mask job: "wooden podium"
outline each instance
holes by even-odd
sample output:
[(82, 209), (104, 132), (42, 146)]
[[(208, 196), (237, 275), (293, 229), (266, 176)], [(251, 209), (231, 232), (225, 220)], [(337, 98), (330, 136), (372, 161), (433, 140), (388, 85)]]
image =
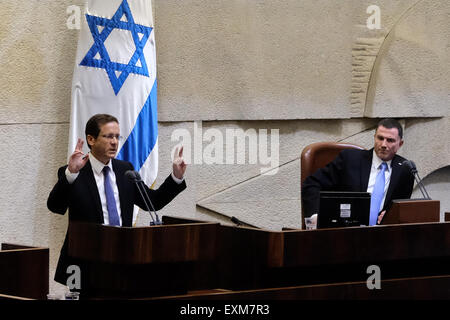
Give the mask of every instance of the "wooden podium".
[[(69, 226), (69, 254), (87, 265), (86, 274), (90, 298), (209, 299), (221, 298), (236, 299), (252, 298), (277, 299), (283, 298), (294, 299), (328, 299), (345, 298), (350, 299), (449, 298), (450, 268), (450, 223), (415, 223), (362, 227), (337, 228), (333, 229), (275, 231), (237, 226), (227, 226), (181, 218), (163, 216), (164, 225), (151, 227), (123, 228), (71, 222)], [(369, 266), (378, 266), (381, 270), (382, 290), (368, 290), (366, 281), (370, 275), (366, 272)]]
[(1, 245), (0, 258), (0, 294), (19, 297), (35, 299), (46, 299), (49, 289), (49, 248), (39, 248), (5, 243)]
[(381, 223), (382, 225), (392, 224), (415, 223), (436, 222), (440, 222), (440, 201), (436, 200), (409, 199), (407, 200), (393, 200), (393, 204), (386, 214)]
[(76, 222), (70, 222), (68, 231), (69, 237), (69, 256), (81, 262), (81, 277), (85, 277), (82, 281), (82, 293), (89, 298), (136, 298), (160, 295), (166, 295), (186, 293), (188, 289), (197, 289), (196, 276), (193, 271), (216, 259), (217, 249), (217, 238), (219, 223), (166, 224), (157, 226), (128, 228)]

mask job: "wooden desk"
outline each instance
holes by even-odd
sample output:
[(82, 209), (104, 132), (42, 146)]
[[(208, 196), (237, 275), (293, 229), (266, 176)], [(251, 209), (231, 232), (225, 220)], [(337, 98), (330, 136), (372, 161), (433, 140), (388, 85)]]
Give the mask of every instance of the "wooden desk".
[(49, 288), (49, 248), (38, 248), (26, 246), (10, 244), (2, 244), (0, 254), (0, 293), (6, 296), (15, 296), (24, 298), (41, 299), (46, 299)]
[(234, 291), (270, 288), (366, 281), (369, 276), (366, 269), (373, 264), (380, 267), (382, 280), (410, 278), (444, 276), (450, 275), (450, 223), (421, 223), (417, 224), (390, 225), (370, 227), (359, 227), (313, 230), (297, 230), (273, 231), (244, 227), (220, 226), (218, 239), (219, 249), (217, 268), (218, 286), (210, 286), (210, 288), (220, 288)]
[[(91, 278), (104, 293), (104, 297), (139, 298), (168, 296), (175, 297), (188, 297), (191, 291), (221, 289), (213, 293), (229, 298), (240, 297), (264, 298), (268, 296), (294, 299), (306, 297), (365, 297), (366, 282), (370, 275), (367, 267), (375, 265), (381, 269), (381, 279), (386, 290), (375, 295), (380, 298), (399, 297), (443, 297), (448, 293), (450, 272), (450, 223), (424, 223), (312, 230), (297, 230), (275, 231), (244, 227), (226, 226), (173, 217), (162, 217), (165, 225), (148, 228), (120, 228), (91, 225), (84, 226), (74, 225), (70, 227), (69, 249), (72, 255), (93, 261), (98, 269)], [(406, 292), (418, 292), (424, 290), (423, 294), (407, 296)]]
[[(96, 224), (71, 221), (68, 230), (69, 254), (79, 265), (83, 276), (81, 280), (82, 294), (86, 298), (122, 299), (126, 298), (185, 293), (190, 289), (198, 289), (204, 276), (199, 270), (205, 270), (210, 273), (213, 268), (217, 253), (217, 238), (219, 224), (206, 222), (177, 224), (167, 224), (149, 227), (137, 227), (133, 228), (108, 226)], [(209, 288), (214, 285), (212, 277), (204, 286)]]

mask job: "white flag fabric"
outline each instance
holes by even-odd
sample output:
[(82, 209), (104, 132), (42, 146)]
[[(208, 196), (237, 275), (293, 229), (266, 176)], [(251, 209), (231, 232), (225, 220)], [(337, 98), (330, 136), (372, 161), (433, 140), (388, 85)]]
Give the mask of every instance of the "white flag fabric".
[[(88, 119), (95, 114), (106, 113), (115, 116), (119, 121), (121, 134), (124, 138), (120, 143), (117, 158), (131, 162), (147, 185), (152, 185), (156, 179), (158, 168), (157, 88), (156, 75), (156, 55), (151, 3), (151, 0), (88, 0), (82, 21), (76, 56), (72, 87), (72, 103), (70, 123), (69, 146), (68, 152), (70, 156), (74, 150), (78, 138), (85, 140), (85, 125)], [(88, 150), (86, 142), (84, 146), (86, 153)]]

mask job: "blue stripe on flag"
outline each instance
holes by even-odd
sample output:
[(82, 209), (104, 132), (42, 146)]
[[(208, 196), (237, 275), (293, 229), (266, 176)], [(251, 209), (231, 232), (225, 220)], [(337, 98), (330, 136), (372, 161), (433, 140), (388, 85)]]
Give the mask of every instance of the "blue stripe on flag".
[(123, 160), (131, 162), (135, 169), (135, 170), (139, 171), (152, 151), (156, 143), (158, 135), (157, 112), (157, 85), (156, 78), (153, 87), (148, 98), (140, 112), (136, 121), (136, 123), (128, 138), (122, 147), (117, 157), (117, 159)]

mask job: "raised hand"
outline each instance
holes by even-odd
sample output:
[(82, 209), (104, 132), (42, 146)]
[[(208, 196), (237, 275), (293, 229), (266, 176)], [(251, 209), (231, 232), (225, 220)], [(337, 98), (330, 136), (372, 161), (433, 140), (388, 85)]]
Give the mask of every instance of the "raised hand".
[(182, 157), (183, 155), (183, 146), (179, 149), (181, 150), (176, 149), (175, 152), (173, 163), (173, 173), (176, 178), (181, 179), (182, 179), (185, 173), (187, 165)]
[(72, 154), (69, 159), (68, 168), (71, 173), (78, 173), (85, 165), (89, 159), (89, 154), (85, 155), (82, 151), (82, 149), (84, 142), (82, 139), (78, 139), (75, 150)]

